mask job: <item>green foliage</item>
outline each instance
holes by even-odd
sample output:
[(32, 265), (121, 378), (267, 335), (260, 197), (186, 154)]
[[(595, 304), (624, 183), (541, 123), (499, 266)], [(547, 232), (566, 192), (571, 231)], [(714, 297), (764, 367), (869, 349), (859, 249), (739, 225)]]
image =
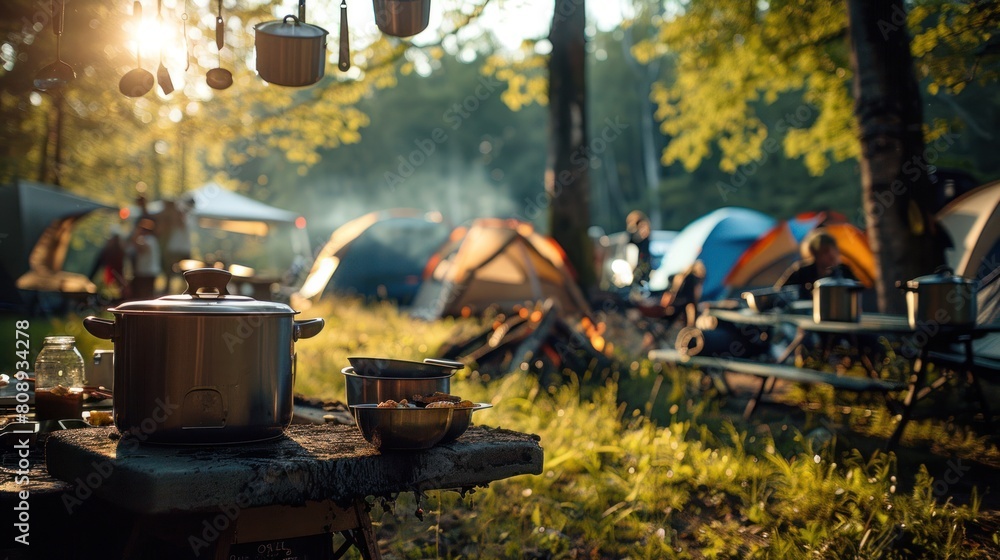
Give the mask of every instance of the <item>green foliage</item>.
[[(656, 84), (652, 93), (663, 132), (671, 137), (662, 157), (665, 163), (681, 162), (688, 171), (696, 169), (718, 148), (720, 168), (733, 173), (740, 165), (759, 160), (767, 150), (766, 141), (780, 142), (786, 156), (801, 159), (812, 174), (819, 175), (834, 162), (857, 158), (859, 149), (850, 85), (852, 77), (848, 55), (846, 4), (808, 0), (749, 3), (736, 0), (703, 0), (684, 3), (683, 12), (662, 24), (658, 37), (635, 46), (635, 57), (647, 61), (662, 57), (675, 66), (676, 80)], [(996, 52), (989, 42), (1000, 18), (1000, 2), (917, 2), (908, 20), (916, 31), (912, 49), (920, 74), (929, 79), (927, 89), (932, 95), (943, 89), (956, 94), (969, 82), (996, 83)], [(764, 120), (758, 113), (760, 106), (774, 103), (780, 95), (796, 94), (805, 117)], [(904, 16), (879, 23), (887, 34), (907, 26)]]

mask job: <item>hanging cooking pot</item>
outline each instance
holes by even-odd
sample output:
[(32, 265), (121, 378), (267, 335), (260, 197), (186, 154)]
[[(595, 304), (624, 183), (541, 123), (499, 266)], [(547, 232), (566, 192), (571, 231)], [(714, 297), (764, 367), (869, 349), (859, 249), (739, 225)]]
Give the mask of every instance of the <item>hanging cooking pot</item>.
[(399, 37), (408, 37), (418, 34), (428, 26), (430, 17), (430, 0), (373, 0), (376, 24), (381, 31), (388, 35)]
[(91, 317), (84, 318), (84, 326), (95, 337), (112, 340), (115, 346), (113, 407), (115, 424), (122, 433), (134, 433), (140, 440), (163, 443), (232, 443), (279, 437), (292, 419), (294, 368), (294, 341), (318, 334), (325, 324), (322, 319), (293, 321), (296, 312), (286, 305), (228, 294), (229, 272), (216, 269), (194, 269), (183, 273), (188, 285), (186, 292), (153, 300), (127, 302), (108, 310), (115, 315), (115, 321)]
[(270, 83), (283, 86), (298, 87), (311, 85), (317, 82), (324, 76), (326, 60), (327, 30), (305, 22), (304, 0), (299, 5), (299, 16), (287, 15), (280, 21), (270, 21), (255, 25), (256, 68), (261, 78)]
[(906, 297), (909, 323), (912, 329), (917, 329), (923, 324), (932, 324), (959, 327), (975, 326), (978, 312), (976, 293), (977, 289), (975, 281), (956, 275), (949, 267), (941, 267), (934, 274), (918, 277), (903, 284), (897, 283), (898, 287), (906, 290)]
[(813, 283), (813, 320), (818, 323), (827, 321), (858, 322), (861, 314), (861, 293), (863, 289), (863, 285), (855, 280), (844, 278), (838, 269), (833, 276), (822, 278)]

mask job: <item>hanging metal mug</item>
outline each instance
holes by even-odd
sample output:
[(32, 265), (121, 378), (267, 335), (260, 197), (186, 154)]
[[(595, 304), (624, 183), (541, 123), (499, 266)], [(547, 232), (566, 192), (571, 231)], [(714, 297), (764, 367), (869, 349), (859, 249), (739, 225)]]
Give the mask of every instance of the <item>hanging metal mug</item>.
[(430, 0), (373, 0), (376, 24), (381, 31), (388, 35), (399, 37), (407, 37), (416, 35), (428, 27), (430, 15)]

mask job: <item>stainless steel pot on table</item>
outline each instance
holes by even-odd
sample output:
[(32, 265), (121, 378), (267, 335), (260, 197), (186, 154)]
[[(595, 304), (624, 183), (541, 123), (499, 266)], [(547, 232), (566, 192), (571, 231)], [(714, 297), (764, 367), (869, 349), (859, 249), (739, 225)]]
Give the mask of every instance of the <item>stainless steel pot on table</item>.
[(862, 283), (836, 275), (818, 279), (813, 285), (813, 318), (815, 322), (835, 321), (844, 322), (859, 322), (861, 313), (861, 294), (863, 287)]
[(954, 274), (950, 268), (943, 267), (933, 274), (919, 277), (904, 283), (897, 283), (897, 286), (905, 290), (910, 328), (917, 329), (923, 324), (932, 324), (956, 327), (970, 327), (975, 325), (978, 313), (977, 298), (977, 287), (975, 281)]
[(93, 317), (84, 318), (84, 327), (95, 336), (115, 342), (113, 407), (115, 424), (122, 433), (131, 432), (144, 441), (164, 443), (231, 443), (279, 437), (291, 422), (295, 365), (294, 341), (318, 335), (325, 322), (321, 319), (293, 321), (296, 311), (283, 304), (228, 294), (229, 272), (215, 269), (195, 269), (183, 273), (188, 285), (186, 292), (153, 300), (127, 302), (109, 310), (115, 317), (114, 321)]

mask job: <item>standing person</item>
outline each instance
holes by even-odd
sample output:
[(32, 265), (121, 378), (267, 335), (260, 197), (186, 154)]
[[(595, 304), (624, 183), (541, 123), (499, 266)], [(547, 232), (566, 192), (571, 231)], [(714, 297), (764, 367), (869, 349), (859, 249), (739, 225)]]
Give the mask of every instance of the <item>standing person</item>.
[(650, 248), (651, 225), (647, 216), (639, 210), (634, 210), (626, 216), (626, 230), (630, 235), (629, 243), (635, 246), (638, 250), (637, 263), (633, 275), (633, 286), (639, 286), (648, 282), (652, 267)]
[(166, 275), (168, 293), (173, 293), (171, 286), (173, 279), (181, 279), (178, 263), (182, 260), (191, 258), (191, 242), (188, 224), (187, 206), (181, 201), (168, 201), (164, 201), (164, 208), (159, 216), (157, 236), (162, 245), (161, 266)]
[(804, 253), (808, 256), (804, 259), (792, 264), (784, 273), (774, 286), (775, 290), (787, 286), (799, 286), (799, 299), (811, 299), (813, 285), (818, 279), (830, 276), (839, 270), (843, 277), (848, 279), (857, 280), (848, 267), (842, 266), (841, 253), (834, 237), (824, 230), (817, 229), (803, 241)]
[(130, 244), (129, 250), (133, 263), (133, 278), (131, 284), (131, 299), (149, 299), (155, 297), (156, 293), (155, 287), (156, 279), (162, 271), (160, 249), (159, 243), (153, 232), (155, 225), (153, 221), (148, 219), (141, 219), (138, 224)]
[(115, 225), (110, 228), (109, 237), (98, 256), (89, 277), (93, 278), (98, 272), (102, 272), (102, 279), (105, 286), (117, 288), (123, 291), (125, 286), (124, 267), (125, 254), (126, 250), (122, 238), (122, 233), (119, 226)]

